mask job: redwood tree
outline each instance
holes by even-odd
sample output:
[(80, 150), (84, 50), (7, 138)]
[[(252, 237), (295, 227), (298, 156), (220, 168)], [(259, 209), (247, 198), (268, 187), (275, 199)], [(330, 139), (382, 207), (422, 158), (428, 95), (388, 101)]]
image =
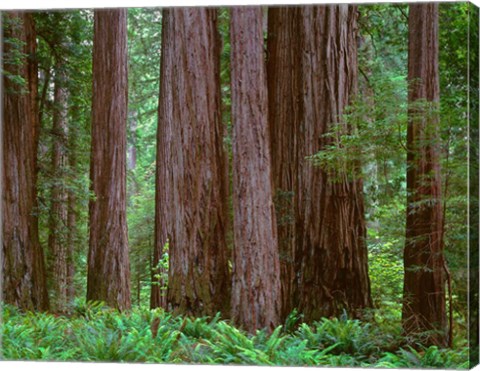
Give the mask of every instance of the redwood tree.
[[(67, 236), (66, 241), (67, 245), (66, 260), (67, 270), (66, 272), (67, 276), (66, 280), (67, 288), (67, 303), (73, 303), (75, 296), (75, 285), (74, 281), (75, 271), (75, 252), (76, 240), (78, 232), (77, 223), (77, 213), (76, 209), (77, 205), (77, 199), (75, 190), (69, 188), (67, 199)], [(77, 138), (75, 137), (76, 131), (70, 128), (68, 135), (69, 146), (68, 151), (68, 166), (71, 172), (77, 168), (77, 161), (75, 153), (77, 147), (76, 142)]]
[(344, 118), (345, 108), (352, 103), (357, 90), (356, 7), (345, 5), (331, 5), (272, 9), (269, 24), (269, 62), (268, 66), (271, 144), (274, 161), (274, 179), (281, 212), (282, 206), (278, 194), (287, 194), (288, 223), (280, 226), (282, 245), (282, 285), (285, 296), (289, 292), (289, 298), (284, 298), (284, 317), (296, 304), (308, 320), (339, 314), (344, 309), (356, 316), (359, 309), (371, 306), (370, 287), (368, 270), (362, 181), (358, 173), (359, 164), (349, 160), (346, 169), (326, 170), (306, 159), (332, 144), (332, 138), (324, 135), (333, 131), (343, 134), (351, 133), (354, 128)]
[(127, 96), (127, 9), (113, 9), (111, 10), (96, 10), (94, 16), (93, 75), (92, 134), (90, 175), (93, 198), (90, 202), (89, 211), (90, 240), (89, 244), (87, 290), (87, 300), (99, 300), (121, 310), (130, 308), (130, 275), (126, 218), (126, 152)]
[[(37, 201), (36, 186), (36, 161), (38, 138), (38, 110), (36, 101), (38, 80), (35, 58), (36, 44), (35, 26), (32, 13), (9, 12), (4, 15), (4, 42), (3, 107), (3, 173), (2, 177), (3, 193), (2, 205), (3, 209), (2, 217), (3, 237), (2, 255), (3, 273), (3, 297), (5, 302), (30, 310), (48, 310), (48, 298), (46, 283), (43, 252), (38, 237)], [(18, 80), (23, 79), (24, 84)]]
[(301, 60), (301, 38), (299, 32), (299, 24), (301, 13), (301, 7), (273, 7), (268, 10), (268, 59), (267, 63), (269, 128), (273, 182), (274, 187), (279, 249), (282, 297), (282, 319), (285, 319), (298, 304), (298, 289), (297, 274), (299, 270), (300, 258), (298, 254), (296, 232), (296, 203), (300, 178), (298, 172), (299, 160), (297, 146), (301, 135), (298, 131), (301, 117), (301, 68), (299, 68)]
[(235, 323), (251, 333), (260, 328), (266, 328), (270, 330), (279, 324), (281, 303), (280, 274), (275, 213), (273, 202), (270, 152), (269, 147), (267, 90), (263, 43), (262, 14), (262, 7), (237, 7), (231, 9), (231, 76), (233, 139), (233, 176), (234, 236), (232, 296), (232, 316)]
[[(220, 85), (219, 74), (220, 52), (216, 10), (212, 8), (173, 8), (163, 10), (161, 76), (159, 109), (156, 192), (156, 213), (154, 266), (158, 265), (165, 243), (169, 243), (169, 263), (167, 300), (169, 309), (179, 313), (198, 316), (213, 315), (219, 311), (228, 315), (230, 284), (227, 259), (226, 233), (227, 229), (227, 165), (223, 142), (223, 127), (221, 121)], [(151, 306), (163, 305), (159, 287), (154, 285)]]
[(49, 238), (48, 243), (50, 251), (52, 255), (52, 267), (51, 267), (53, 287), (52, 308), (55, 312), (66, 312), (68, 296), (68, 284), (67, 280), (68, 272), (67, 260), (68, 246), (68, 193), (65, 186), (67, 165), (68, 165), (67, 154), (67, 99), (66, 78), (63, 63), (58, 60), (55, 67), (54, 92), (54, 107), (52, 132), (53, 136), (52, 161), (52, 173), (53, 177), (51, 191), (51, 204), (49, 226)]
[(409, 49), (408, 61), (409, 101), (407, 141), (407, 195), (406, 240), (404, 254), (404, 298), (402, 316), (403, 328), (406, 335), (423, 333), (425, 344), (434, 344), (442, 346), (447, 344), (445, 300), (445, 262), (443, 252), (443, 212), (441, 198), (441, 187), (439, 151), (439, 117), (438, 113), (439, 99), (438, 48), (438, 3), (411, 4), (409, 14)]

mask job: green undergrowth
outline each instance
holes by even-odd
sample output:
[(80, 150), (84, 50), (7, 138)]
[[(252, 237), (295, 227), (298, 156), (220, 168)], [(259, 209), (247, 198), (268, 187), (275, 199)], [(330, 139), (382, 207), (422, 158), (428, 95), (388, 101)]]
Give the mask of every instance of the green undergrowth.
[[(339, 319), (324, 319), (309, 325), (301, 323), (295, 313), (291, 315), (283, 326), (279, 326), (270, 335), (260, 330), (254, 335), (250, 335), (236, 328), (218, 316), (211, 318), (192, 318), (176, 317), (162, 310), (133, 309), (127, 313), (121, 313), (98, 304), (79, 305), (71, 317), (42, 313), (21, 313), (14, 307), (7, 305), (3, 306), (2, 336), (3, 360), (43, 360), (169, 363), (268, 365), (313, 366), (344, 366), (395, 368), (468, 368), (468, 348), (462, 347), (452, 350), (439, 349), (435, 347), (414, 349), (409, 347), (401, 347), (402, 339), (398, 334), (383, 331), (379, 321), (363, 322), (343, 317)], [(152, 336), (151, 324), (155, 321), (159, 323), (156, 337)]]

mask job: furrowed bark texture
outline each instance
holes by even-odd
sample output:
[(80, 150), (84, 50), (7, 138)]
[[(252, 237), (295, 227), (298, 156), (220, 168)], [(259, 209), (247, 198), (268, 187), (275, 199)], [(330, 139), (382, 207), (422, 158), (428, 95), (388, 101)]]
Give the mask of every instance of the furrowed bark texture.
[(280, 227), (283, 246), (281, 250), (291, 264), (282, 270), (282, 286), (285, 293), (290, 292), (290, 300), (284, 299), (284, 317), (297, 305), (308, 321), (339, 314), (344, 309), (355, 316), (359, 309), (371, 306), (370, 288), (365, 237), (366, 233), (361, 179), (352, 177), (357, 171), (359, 164), (353, 163), (349, 169), (331, 174), (312, 164), (306, 157), (315, 154), (331, 143), (331, 139), (323, 136), (333, 129), (333, 125), (341, 125), (341, 133), (347, 133), (354, 129), (341, 118), (357, 90), (356, 7), (344, 5), (273, 9), (270, 24), (270, 33), (273, 37), (269, 50), (270, 118), (271, 144), (274, 161), (275, 188), (291, 194), (292, 200), (288, 205), (295, 224)]
[(409, 118), (407, 136), (407, 195), (406, 240), (404, 255), (405, 274), (404, 279), (404, 299), (402, 316), (403, 328), (406, 335), (423, 333), (425, 344), (434, 344), (443, 346), (447, 344), (447, 328), (445, 304), (445, 274), (442, 236), (443, 214), (441, 198), (441, 187), (439, 150), (439, 117), (438, 113), (439, 97), (438, 52), (438, 4), (410, 4), (409, 21), (409, 55), (408, 59), (409, 103)]
[(48, 246), (52, 257), (50, 270), (53, 284), (51, 309), (55, 312), (60, 313), (65, 312), (67, 308), (67, 297), (68, 285), (67, 278), (68, 274), (67, 270), (68, 238), (68, 194), (65, 186), (67, 165), (67, 94), (65, 76), (62, 64), (57, 61), (54, 85), (54, 107), (52, 135), (53, 133), (52, 166), (53, 182), (51, 190), (51, 204), (49, 226), (49, 235)]
[(27, 310), (47, 310), (49, 305), (47, 293), (43, 251), (39, 242), (38, 233), (36, 182), (36, 153), (38, 141), (38, 112), (36, 100), (38, 79), (35, 58), (36, 46), (35, 27), (32, 15), (28, 13), (9, 12), (4, 15), (4, 40), (13, 39), (25, 44), (18, 50), (26, 55), (19, 66), (11, 60), (14, 48), (10, 42), (4, 43), (4, 69), (8, 74), (18, 76), (25, 80), (25, 86), (21, 86), (4, 75), (3, 96), (3, 148), (4, 152), (3, 165), (3, 298), (5, 302)]
[[(68, 198), (67, 235), (67, 255), (66, 259), (67, 267), (67, 303), (73, 304), (75, 297), (75, 285), (74, 281), (75, 271), (75, 249), (77, 232), (76, 215), (76, 200), (75, 191), (71, 190), (68, 193)], [(69, 148), (71, 151), (68, 157), (69, 159), (69, 166), (71, 170), (74, 171), (76, 167), (76, 162), (73, 151), (74, 147), (73, 146)]]
[(157, 166), (157, 203), (155, 259), (154, 264), (158, 263), (164, 243), (169, 242), (169, 269), (167, 298), (168, 308), (177, 313), (199, 316), (213, 315), (219, 311), (225, 315), (229, 313), (230, 282), (228, 269), (226, 240), (228, 203), (227, 163), (223, 143), (223, 129), (221, 121), (220, 80), (219, 70), (220, 54), (216, 10), (207, 8), (178, 8), (163, 10), (163, 44), (159, 114)]
[(96, 10), (94, 26), (93, 75), (92, 138), (90, 178), (95, 199), (90, 201), (90, 244), (88, 261), (87, 300), (99, 300), (121, 310), (130, 308), (130, 274), (126, 217), (126, 141), (127, 107), (127, 9), (117, 9), (115, 10)]
[(231, 9), (231, 64), (233, 143), (234, 239), (232, 296), (232, 316), (235, 323), (251, 333), (260, 328), (271, 330), (279, 324), (281, 304), (280, 272), (277, 242), (277, 232), (272, 190), (271, 163), (269, 145), (267, 88), (263, 46), (262, 15), (262, 7), (239, 7)]
[(301, 102), (302, 98), (301, 85), (301, 52), (299, 28), (301, 12), (299, 7), (275, 7), (269, 8), (268, 17), (268, 58), (267, 65), (269, 105), (269, 127), (272, 167), (273, 181), (275, 194), (274, 199), (276, 210), (281, 278), (282, 306), (281, 316), (283, 321), (298, 304), (298, 289), (297, 274), (300, 270), (299, 259), (297, 247), (295, 213), (299, 182), (298, 168), (299, 162), (297, 146), (300, 133), (297, 132), (301, 122)]
[(311, 162), (304, 160), (305, 156), (312, 155), (331, 143), (331, 138), (321, 137), (331, 130), (333, 124), (342, 124), (342, 133), (348, 133), (353, 129), (341, 118), (357, 91), (357, 23), (357, 7), (348, 5), (304, 7), (300, 32), (303, 37), (302, 69), (304, 98), (302, 115), (304, 142), (297, 147), (304, 152), (299, 155), (301, 183), (298, 192), (298, 219), (301, 225), (297, 233), (302, 258), (300, 298), (300, 307), (307, 320), (316, 320), (323, 316), (339, 315), (343, 309), (356, 316), (359, 309), (371, 306), (371, 302), (363, 197), (363, 184), (361, 179), (352, 180), (347, 172), (357, 170), (353, 168), (331, 174), (314, 167)]
[[(71, 307), (75, 299), (75, 283), (74, 281), (76, 268), (75, 263), (75, 256), (78, 233), (77, 220), (77, 204), (76, 189), (71, 186), (68, 190), (68, 195), (67, 199), (68, 205), (67, 228), (67, 302)], [(68, 166), (71, 176), (78, 173), (77, 164), (77, 150), (78, 130), (74, 125), (70, 125), (68, 132)], [(72, 122), (79, 122), (80, 118), (81, 112), (78, 106), (74, 106), (71, 108), (72, 118)]]
[(166, 56), (166, 46), (168, 41), (166, 37), (168, 17), (168, 10), (164, 9), (162, 13), (162, 47), (160, 61), (160, 84), (158, 114), (157, 139), (155, 191), (155, 219), (154, 242), (152, 261), (150, 307), (152, 309), (159, 307), (167, 309), (167, 293), (165, 289), (167, 283), (161, 277), (168, 276), (168, 272), (158, 264), (162, 258), (164, 249), (168, 240), (167, 227), (168, 217), (166, 204), (168, 192), (165, 187), (167, 174), (166, 158), (169, 150), (166, 146), (170, 144), (167, 140), (167, 123), (172, 121), (172, 117), (168, 110), (164, 110), (163, 106), (167, 104), (165, 100), (170, 99), (170, 104), (172, 98), (173, 90), (168, 93), (162, 87), (170, 77), (166, 75), (167, 71), (164, 67), (167, 61)]

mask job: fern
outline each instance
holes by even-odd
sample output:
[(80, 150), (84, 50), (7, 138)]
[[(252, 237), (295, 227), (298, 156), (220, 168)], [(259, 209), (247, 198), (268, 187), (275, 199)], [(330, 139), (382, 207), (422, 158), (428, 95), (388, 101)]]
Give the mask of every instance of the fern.
[[(349, 319), (345, 316), (339, 319), (323, 319), (310, 326), (303, 322), (294, 330), (291, 325), (287, 332), (284, 326), (279, 326), (271, 333), (261, 330), (254, 335), (250, 335), (223, 320), (217, 315), (213, 318), (190, 318), (176, 317), (161, 309), (152, 310), (138, 309), (122, 313), (106, 307), (101, 303), (80, 304), (71, 318), (43, 313), (23, 313), (8, 305), (3, 308), (4, 321), (1, 325), (3, 345), (3, 358), (9, 360), (115, 361), (124, 362), (228, 364), (296, 366), (318, 366), (402, 368), (468, 368), (469, 348), (463, 343), (455, 349), (423, 348), (392, 348), (391, 335), (383, 333), (381, 328), (370, 323)], [(154, 319), (158, 321), (157, 336), (153, 337), (150, 325)], [(381, 347), (388, 346), (388, 351)]]

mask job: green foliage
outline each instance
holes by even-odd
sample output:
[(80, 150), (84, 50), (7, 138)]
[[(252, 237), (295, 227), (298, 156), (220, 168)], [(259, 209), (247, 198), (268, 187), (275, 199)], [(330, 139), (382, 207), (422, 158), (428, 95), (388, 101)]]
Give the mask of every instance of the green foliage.
[(432, 368), (455, 369), (469, 369), (468, 359), (468, 353), (465, 347), (460, 352), (449, 349), (440, 349), (435, 346), (430, 346), (432, 347), (418, 351), (411, 347), (408, 347), (408, 350), (404, 349), (400, 349), (395, 353), (390, 353), (388, 352), (377, 362), (376, 367), (387, 368)]
[[(26, 62), (27, 56), (23, 51), (25, 44), (25, 42), (16, 38), (5, 35), (3, 39), (4, 47), (9, 49), (8, 52), (2, 53), (2, 59), (3, 65), (8, 66), (12, 71), (12, 68), (20, 73), (22, 67)], [(18, 93), (23, 94), (27, 92), (25, 78), (19, 74), (9, 72), (2, 68), (2, 74), (7, 79), (11, 81), (16, 88), (15, 88), (8, 92), (12, 94)], [(20, 32), (19, 28), (22, 27), (20, 19), (7, 16), (3, 16), (2, 19), (4, 29), (9, 29), (12, 36)]]
[[(402, 252), (403, 246), (397, 238), (393, 240), (383, 242), (374, 242), (369, 245), (369, 271), (371, 283), (372, 298), (376, 307), (395, 306), (400, 309), (403, 290), (403, 267)], [(371, 236), (371, 240), (380, 240), (380, 236)], [(388, 285), (384, 284), (388, 281)]]
[(468, 150), (468, 125), (467, 121), (468, 101), (468, 3), (450, 3), (440, 5), (440, 45), (439, 58), (440, 80), (440, 106), (442, 149), (442, 170), (443, 190), (445, 213), (445, 252), (452, 278), (452, 287), (455, 294), (453, 306), (456, 313), (466, 317), (468, 288), (467, 283), (467, 270), (468, 198), (468, 164), (465, 157)]
[(155, 184), (157, 115), (160, 73), (161, 37), (161, 8), (129, 8), (128, 13), (128, 42), (129, 48), (128, 55), (129, 87), (127, 154), (128, 163), (127, 180), (127, 219), (129, 238), (131, 273), (132, 301), (137, 305), (148, 306), (150, 293), (155, 215)]
[[(400, 343), (388, 335), (382, 325), (343, 317), (339, 319), (323, 319), (309, 326), (303, 322), (295, 331), (286, 331), (281, 325), (268, 335), (263, 329), (252, 336), (216, 316), (212, 318), (175, 317), (161, 309), (151, 310), (138, 308), (121, 314), (99, 302), (87, 303), (78, 303), (72, 316), (68, 317), (42, 313), (22, 313), (13, 306), (3, 305), (2, 337), (3, 341), (3, 360), (35, 360), (106, 361), (159, 363), (185, 363), (310, 366), (346, 366), (439, 368), (467, 368), (468, 347), (462, 346), (452, 350), (444, 350), (433, 347), (424, 349), (400, 348)], [(151, 323), (158, 320), (156, 336), (152, 336)], [(299, 316), (293, 313), (289, 322), (296, 322)]]
[[(72, 233), (74, 242), (74, 266), (75, 264), (74, 291), (78, 297), (83, 297), (86, 290), (86, 278), (85, 271), (88, 242), (88, 204), (92, 195), (89, 189), (91, 96), (92, 92), (92, 62), (91, 53), (93, 34), (93, 12), (85, 10), (73, 10), (75, 11), (39, 12), (34, 14), (37, 36), (37, 57), (39, 72), (39, 83), (38, 90), (40, 118), (39, 147), (37, 156), (38, 172), (38, 193), (39, 237), (45, 252), (47, 263), (51, 262), (54, 253), (47, 248), (50, 228), (51, 192), (53, 185), (62, 186), (75, 197), (76, 203), (73, 210), (76, 220), (74, 230), (68, 232), (66, 226), (61, 228), (63, 234)], [(55, 74), (61, 71), (66, 79), (61, 81), (68, 93), (67, 108), (68, 143), (65, 151), (70, 160), (63, 167), (61, 174), (54, 174), (52, 167), (52, 147), (59, 134), (52, 131), (53, 117), (58, 108), (54, 103), (54, 84)], [(48, 270), (48, 283), (51, 288), (51, 270)]]
[(156, 267), (153, 268), (155, 282), (151, 283), (160, 285), (161, 295), (166, 296), (168, 285), (169, 258), (169, 245), (168, 240), (163, 249), (163, 253)]
[(229, 27), (230, 17), (230, 8), (220, 8), (218, 12), (218, 27), (222, 45), (220, 60), (220, 75), (222, 98), (222, 121), (228, 130), (228, 136), (225, 140), (230, 149), (231, 145), (230, 141), (232, 128), (231, 121), (231, 102), (230, 79), (230, 31)]

